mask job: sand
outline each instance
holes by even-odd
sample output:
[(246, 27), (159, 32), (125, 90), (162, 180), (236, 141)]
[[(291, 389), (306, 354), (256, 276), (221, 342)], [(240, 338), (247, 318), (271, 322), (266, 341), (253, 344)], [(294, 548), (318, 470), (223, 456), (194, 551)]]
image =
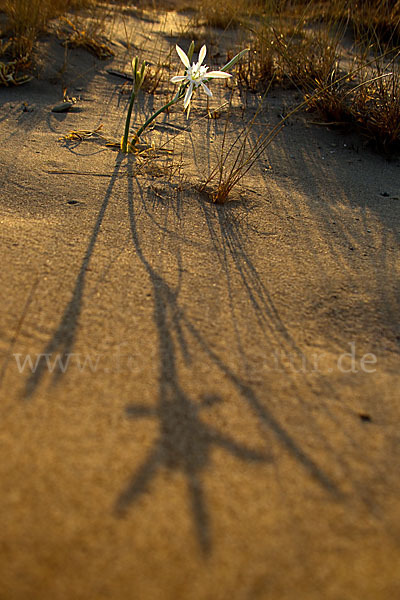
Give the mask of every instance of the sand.
[[(138, 175), (136, 160), (94, 141), (66, 145), (57, 139), (70, 130), (102, 127), (107, 136), (118, 141), (123, 129), (127, 96), (118, 92), (122, 81), (106, 72), (110, 68), (129, 70), (130, 51), (125, 50), (120, 24), (115, 23), (114, 59), (104, 63), (79, 50), (71, 50), (63, 73), (64, 51), (53, 38), (42, 40), (42, 68), (37, 79), (19, 88), (1, 89), (0, 129), (1, 319), (0, 600), (226, 600), (385, 600), (400, 595), (399, 283), (400, 160), (388, 161), (367, 148), (359, 138), (315, 125), (316, 115), (297, 114), (268, 148), (228, 205), (216, 206), (196, 191), (195, 185), (215, 161), (225, 122), (226, 108), (219, 119), (207, 120), (204, 100), (195, 100), (188, 131), (176, 138), (174, 161), (183, 161), (182, 178), (162, 172), (172, 155), (163, 155)], [(169, 48), (179, 36), (182, 17), (143, 14), (127, 21), (135, 44)], [(273, 126), (293, 99), (293, 93), (274, 91), (267, 100), (261, 127)], [(189, 125), (177, 107), (146, 139), (159, 143), (172, 135), (173, 128)], [(234, 131), (255, 108), (258, 99), (235, 93), (230, 119)], [(50, 110), (62, 97), (62, 87), (81, 99), (75, 111), (58, 115)], [(164, 100), (162, 92), (143, 97), (135, 122)], [(229, 99), (230, 90), (216, 83), (213, 107)]]

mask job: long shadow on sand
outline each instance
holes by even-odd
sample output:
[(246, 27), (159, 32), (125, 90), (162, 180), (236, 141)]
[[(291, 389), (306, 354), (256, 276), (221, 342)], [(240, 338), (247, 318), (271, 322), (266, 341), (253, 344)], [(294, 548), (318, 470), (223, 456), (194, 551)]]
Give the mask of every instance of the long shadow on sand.
[(53, 382), (56, 383), (59, 378), (63, 375), (63, 369), (59, 367), (63, 360), (67, 360), (68, 356), (72, 353), (75, 341), (77, 329), (82, 308), (82, 303), (85, 286), (86, 274), (89, 264), (112, 193), (120, 168), (120, 160), (117, 159), (104, 199), (97, 217), (91, 237), (80, 267), (70, 301), (65, 309), (59, 325), (46, 346), (38, 361), (36, 369), (29, 377), (26, 383), (24, 394), (25, 398), (31, 397), (45, 374), (48, 370), (47, 357), (57, 354), (61, 359), (57, 367), (53, 372)]
[[(195, 402), (186, 394), (180, 382), (178, 363), (179, 353), (185, 358), (187, 347), (197, 345), (207, 357), (230, 381), (263, 425), (268, 427), (296, 460), (330, 493), (339, 498), (340, 492), (336, 485), (329, 477), (298, 444), (258, 398), (250, 386), (242, 380), (212, 349), (196, 326), (187, 316), (179, 304), (180, 276), (176, 287), (172, 288), (155, 269), (143, 251), (142, 234), (139, 230), (133, 192), (133, 173), (128, 178), (128, 195), (130, 227), (136, 255), (146, 270), (153, 288), (154, 306), (153, 318), (158, 335), (159, 374), (158, 401), (155, 410), (139, 403), (127, 406), (127, 416), (134, 418), (156, 418), (160, 426), (160, 433), (145, 461), (135, 472), (118, 499), (115, 508), (117, 514), (121, 515), (147, 491), (160, 468), (165, 467), (182, 471), (186, 478), (191, 498), (192, 511), (200, 546), (206, 555), (211, 549), (212, 543), (210, 521), (200, 475), (210, 463), (212, 447), (218, 446), (243, 461), (272, 461), (270, 452), (261, 453), (238, 443), (202, 421), (200, 415), (202, 408), (220, 400), (217, 396), (205, 398), (203, 403)], [(270, 298), (266, 299), (255, 267), (240, 241), (237, 226), (231, 229), (225, 219), (223, 226), (220, 219), (222, 230), (222, 246), (234, 256), (234, 263), (241, 276), (259, 319), (264, 326), (266, 320), (289, 341), (289, 335), (281, 322)], [(140, 194), (141, 209), (147, 211), (146, 200), (137, 181)], [(177, 272), (182, 273), (180, 253), (177, 252)]]
[[(136, 469), (115, 503), (114, 511), (117, 516), (123, 516), (150, 486), (160, 468), (179, 470), (186, 478), (191, 500), (191, 509), (199, 545), (205, 555), (212, 550), (212, 536), (209, 511), (202, 484), (201, 475), (210, 464), (212, 448), (219, 447), (242, 461), (255, 462), (271, 462), (271, 450), (259, 451), (237, 442), (231, 437), (204, 422), (201, 418), (201, 410), (221, 400), (216, 394), (195, 401), (185, 392), (179, 371), (180, 354), (185, 360), (189, 348), (196, 346), (207, 358), (231, 383), (242, 399), (256, 416), (262, 428), (267, 429), (296, 461), (333, 497), (340, 498), (342, 494), (336, 484), (291, 435), (258, 397), (250, 385), (239, 376), (211, 347), (197, 325), (186, 314), (179, 301), (182, 272), (180, 251), (176, 251), (176, 271), (179, 275), (176, 286), (170, 285), (165, 278), (152, 264), (152, 255), (146, 256), (143, 247), (150, 247), (148, 236), (153, 234), (151, 230), (141, 231), (138, 225), (138, 214), (149, 210), (148, 203), (137, 179), (135, 185), (140, 194), (134, 198), (134, 178), (132, 164), (128, 162), (128, 203), (130, 234), (136, 257), (147, 273), (153, 292), (153, 318), (158, 337), (158, 378), (157, 403), (154, 409), (141, 404), (127, 405), (126, 415), (133, 418), (155, 417), (159, 423), (159, 435), (143, 464)], [(288, 344), (293, 343), (258, 276), (257, 271), (241, 240), (239, 225), (230, 223), (228, 214), (219, 217), (219, 231), (214, 226), (210, 209), (205, 208), (212, 241), (222, 248), (221, 259), (228, 275), (233, 266), (223, 258), (229, 253), (233, 259), (234, 269), (239, 273), (261, 325), (269, 327)], [(118, 158), (83, 259), (70, 300), (55, 332), (43, 352), (44, 356), (57, 352), (66, 357), (73, 350), (82, 307), (86, 273), (120, 168)], [(32, 396), (47, 370), (47, 364), (44, 359), (27, 381), (25, 391), (26, 398)], [(53, 383), (57, 382), (64, 373), (60, 369), (53, 371)]]
[[(153, 318), (158, 335), (159, 365), (159, 382), (157, 406), (154, 410), (142, 405), (131, 405), (126, 408), (129, 417), (156, 417), (160, 425), (160, 435), (142, 466), (133, 475), (131, 480), (119, 497), (116, 506), (116, 513), (122, 515), (135, 500), (146, 491), (159, 468), (164, 467), (181, 470), (186, 477), (190, 495), (193, 515), (199, 542), (204, 553), (211, 551), (211, 535), (208, 512), (200, 477), (201, 473), (209, 464), (211, 451), (214, 446), (218, 446), (240, 459), (248, 461), (270, 461), (270, 456), (242, 445), (202, 421), (200, 417), (201, 408), (221, 400), (217, 397), (206, 397), (202, 406), (194, 402), (181, 387), (177, 363), (178, 348), (173, 336), (174, 332), (179, 340), (180, 351), (184, 354), (187, 350), (183, 328), (192, 328), (179, 307), (178, 300), (181, 276), (175, 289), (170, 286), (162, 276), (158, 274), (144, 254), (141, 244), (141, 236), (138, 230), (133, 195), (132, 172), (128, 179), (128, 195), (130, 227), (136, 255), (146, 270), (153, 288), (154, 306)], [(178, 254), (177, 259), (179, 264), (180, 258)]]

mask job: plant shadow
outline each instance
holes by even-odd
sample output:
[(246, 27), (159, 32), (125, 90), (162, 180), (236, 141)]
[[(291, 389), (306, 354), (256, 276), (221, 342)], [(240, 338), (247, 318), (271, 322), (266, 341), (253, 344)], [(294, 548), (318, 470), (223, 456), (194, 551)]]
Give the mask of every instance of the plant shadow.
[[(122, 515), (147, 491), (160, 468), (164, 467), (181, 471), (186, 479), (190, 494), (193, 517), (199, 543), (204, 554), (208, 554), (212, 547), (210, 520), (200, 474), (210, 465), (212, 447), (219, 447), (242, 461), (265, 463), (272, 460), (271, 448), (261, 452), (237, 442), (201, 420), (201, 410), (211, 403), (222, 402), (221, 398), (215, 395), (197, 403), (184, 392), (179, 373), (179, 357), (185, 362), (196, 345), (221, 373), (225, 375), (262, 425), (267, 427), (294, 458), (327, 492), (337, 498), (342, 496), (337, 485), (299, 445), (259, 399), (249, 384), (242, 380), (212, 348), (196, 325), (181, 306), (179, 300), (182, 273), (181, 256), (178, 249), (176, 256), (176, 271), (179, 275), (177, 285), (173, 288), (154, 267), (150, 256), (146, 257), (142, 244), (144, 232), (138, 229), (138, 212), (149, 212), (148, 201), (138, 181), (140, 209), (135, 205), (133, 185), (134, 177), (132, 171), (128, 181), (128, 205), (131, 234), (135, 253), (146, 271), (153, 289), (153, 318), (158, 337), (158, 381), (157, 404), (155, 409), (139, 404), (128, 405), (126, 411), (130, 418), (156, 418), (160, 428), (160, 433), (143, 464), (135, 471), (125, 488), (119, 496), (115, 506), (116, 515)], [(210, 236), (214, 245), (221, 244), (221, 260), (225, 265), (228, 282), (230, 269), (226, 260), (228, 252), (234, 259), (234, 267), (240, 275), (260, 324), (264, 328), (269, 322), (272, 329), (289, 344), (293, 343), (259, 277), (256, 268), (244, 248), (238, 224), (230, 218), (229, 212), (199, 200), (208, 224)], [(175, 209), (179, 214), (179, 198)], [(216, 225), (220, 228), (217, 234)]]
[[(176, 265), (172, 270), (178, 282), (174, 285), (170, 284), (161, 270), (154, 266), (153, 246), (154, 227), (161, 229), (164, 236), (177, 234), (165, 225), (157, 223), (151, 211), (152, 194), (146, 194), (134, 172), (133, 157), (127, 157), (127, 195), (130, 237), (136, 258), (147, 274), (153, 293), (153, 322), (157, 334), (158, 376), (157, 402), (155, 408), (140, 404), (128, 403), (125, 414), (130, 418), (155, 418), (159, 425), (159, 434), (143, 463), (134, 470), (115, 502), (114, 515), (122, 518), (152, 484), (160, 469), (165, 468), (181, 472), (187, 482), (192, 516), (199, 547), (205, 556), (211, 553), (213, 545), (211, 519), (202, 477), (211, 464), (213, 449), (218, 448), (246, 463), (268, 464), (272, 463), (272, 449), (264, 439), (266, 447), (261, 450), (236, 441), (232, 436), (207, 423), (202, 417), (202, 411), (208, 407), (223, 401), (219, 394), (210, 393), (197, 399), (190, 396), (185, 390), (181, 372), (181, 362), (190, 363), (191, 355), (196, 349), (228, 380), (239, 397), (256, 418), (261, 430), (267, 431), (320, 486), (336, 500), (342, 498), (342, 493), (337, 484), (291, 434), (269, 408), (265, 399), (260, 399), (251, 385), (232, 368), (225, 359), (215, 351), (204, 335), (198, 323), (188, 315), (180, 300), (183, 268), (181, 252), (178, 245), (175, 254)], [(247, 251), (243, 242), (240, 223), (233, 218), (228, 208), (214, 206), (198, 199), (209, 229), (209, 235), (225, 273), (230, 301), (234, 304), (232, 281), (233, 272), (238, 275), (247, 294), (260, 328), (264, 331), (270, 331), (286, 345), (293, 347), (294, 343), (285, 327), (273, 302), (258, 274), (256, 267)], [(25, 398), (32, 398), (47, 370), (46, 356), (57, 353), (65, 358), (73, 351), (84, 297), (86, 274), (113, 190), (122, 167), (119, 154), (73, 288), (71, 299), (65, 309), (58, 326), (44, 350), (38, 368), (28, 378), (25, 388)], [(52, 373), (52, 384), (58, 383), (66, 372), (59, 368)], [(173, 207), (179, 220), (182, 216), (181, 200), (178, 196)], [(139, 214), (149, 218), (145, 227), (138, 221)], [(150, 253), (143, 249), (150, 247)]]

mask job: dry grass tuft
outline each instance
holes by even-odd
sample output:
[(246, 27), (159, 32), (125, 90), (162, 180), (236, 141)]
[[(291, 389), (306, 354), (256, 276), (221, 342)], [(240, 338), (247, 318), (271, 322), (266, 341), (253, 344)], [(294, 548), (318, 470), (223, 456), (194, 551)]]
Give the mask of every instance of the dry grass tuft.
[[(254, 137), (254, 128), (262, 108), (262, 101), (252, 119), (246, 123), (238, 130), (237, 125), (232, 124), (232, 98), (231, 100), (225, 122), (224, 131), (215, 163), (207, 177), (201, 184), (199, 189), (209, 197), (213, 203), (224, 204), (231, 200), (231, 192), (238, 186), (282, 129), (288, 119), (303, 106), (299, 105), (293, 109), (276, 125), (266, 132), (264, 127), (260, 134)], [(232, 139), (233, 134), (233, 141), (228, 143), (228, 138)]]
[(360, 88), (352, 102), (352, 115), (357, 125), (363, 133), (374, 145), (388, 154), (400, 148), (400, 73), (398, 67), (390, 76), (376, 80)]
[[(330, 3), (330, 13), (334, 12), (336, 16), (318, 23), (311, 24), (297, 5), (298, 24), (294, 27), (288, 22), (288, 14), (263, 19), (251, 32), (251, 49), (247, 59), (238, 68), (240, 82), (253, 91), (264, 91), (269, 84), (294, 87), (302, 92), (308, 109), (317, 111), (328, 125), (349, 126), (358, 131), (379, 150), (388, 153), (396, 152), (400, 145), (400, 74), (398, 54), (389, 62), (388, 57), (392, 50), (382, 48), (374, 23), (367, 23), (367, 13), (371, 19), (371, 2), (368, 6), (369, 13), (362, 11), (364, 28), (362, 36), (359, 29), (350, 48), (348, 23), (338, 20), (342, 13), (338, 2)], [(308, 6), (315, 7), (317, 3), (309, 2)], [(345, 51), (344, 38), (348, 46)], [(392, 34), (395, 26), (392, 22)]]
[(400, 77), (399, 68), (392, 65), (391, 72), (388, 65), (375, 64), (371, 69), (362, 68), (357, 79), (360, 83), (353, 82), (351, 89), (346, 85), (339, 85), (328, 91), (319, 92), (309, 101), (309, 109), (315, 110), (332, 125), (350, 125), (357, 131), (378, 150), (386, 154), (397, 152), (400, 148)]
[(51, 6), (46, 3), (39, 0), (7, 0), (2, 7), (6, 14), (7, 18), (7, 28), (9, 28), (10, 38), (10, 46), (13, 57), (22, 60), (27, 60), (32, 52), (34, 42), (38, 34), (44, 27), (47, 21), (51, 16)]
[(104, 27), (101, 20), (82, 20), (76, 17), (74, 21), (64, 16), (61, 20), (62, 25), (59, 29), (59, 36), (63, 41), (64, 45), (75, 48), (83, 48), (91, 53), (101, 59), (107, 59), (114, 55), (114, 52), (106, 42), (103, 35)]
[(92, 0), (0, 0), (0, 11), (4, 12), (6, 16), (6, 33), (10, 39), (10, 50), (12, 57), (22, 61), (29, 61), (35, 42), (38, 36), (45, 28), (49, 20), (69, 10), (91, 6), (93, 5)]
[(276, 57), (276, 47), (273, 35), (268, 27), (262, 25), (257, 27), (253, 31), (252, 38), (249, 51), (242, 61), (240, 61), (237, 67), (238, 78), (241, 84), (244, 85), (253, 92), (263, 90), (273, 78), (278, 78), (278, 73)]
[(199, 13), (200, 13), (203, 24), (212, 27), (226, 29), (230, 27), (235, 27), (246, 21), (251, 17), (258, 14), (263, 10), (266, 0), (221, 0), (217, 1), (213, 0), (203, 0), (197, 6)]

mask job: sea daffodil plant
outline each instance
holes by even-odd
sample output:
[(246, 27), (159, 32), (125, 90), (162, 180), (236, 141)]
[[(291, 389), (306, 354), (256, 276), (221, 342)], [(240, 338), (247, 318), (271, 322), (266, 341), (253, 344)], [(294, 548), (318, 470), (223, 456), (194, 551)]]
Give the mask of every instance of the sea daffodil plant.
[(141, 127), (137, 130), (130, 143), (128, 143), (128, 139), (132, 109), (139, 90), (143, 83), (145, 75), (145, 62), (139, 70), (137, 57), (132, 63), (134, 74), (134, 85), (128, 110), (125, 128), (125, 133), (121, 143), (121, 151), (128, 152), (133, 150), (141, 135), (150, 124), (163, 112), (184, 98), (184, 110), (187, 110), (187, 115), (189, 115), (191, 101), (193, 93), (196, 89), (201, 88), (211, 98), (212, 93), (207, 84), (213, 79), (229, 79), (232, 75), (228, 72), (242, 57), (248, 50), (242, 50), (218, 71), (209, 71), (207, 66), (203, 65), (207, 50), (204, 44), (200, 50), (198, 57), (198, 61), (191, 64), (194, 51), (194, 42), (192, 41), (187, 54), (176, 44), (176, 50), (185, 68), (184, 74), (172, 77), (171, 83), (181, 83), (174, 97), (149, 117)]
[(128, 151), (128, 141), (129, 131), (133, 107), (135, 101), (138, 93), (142, 85), (145, 78), (146, 68), (146, 64), (144, 61), (139, 69), (139, 60), (137, 56), (132, 60), (133, 76), (133, 87), (129, 104), (126, 121), (124, 135), (121, 141), (121, 149), (124, 153)]

